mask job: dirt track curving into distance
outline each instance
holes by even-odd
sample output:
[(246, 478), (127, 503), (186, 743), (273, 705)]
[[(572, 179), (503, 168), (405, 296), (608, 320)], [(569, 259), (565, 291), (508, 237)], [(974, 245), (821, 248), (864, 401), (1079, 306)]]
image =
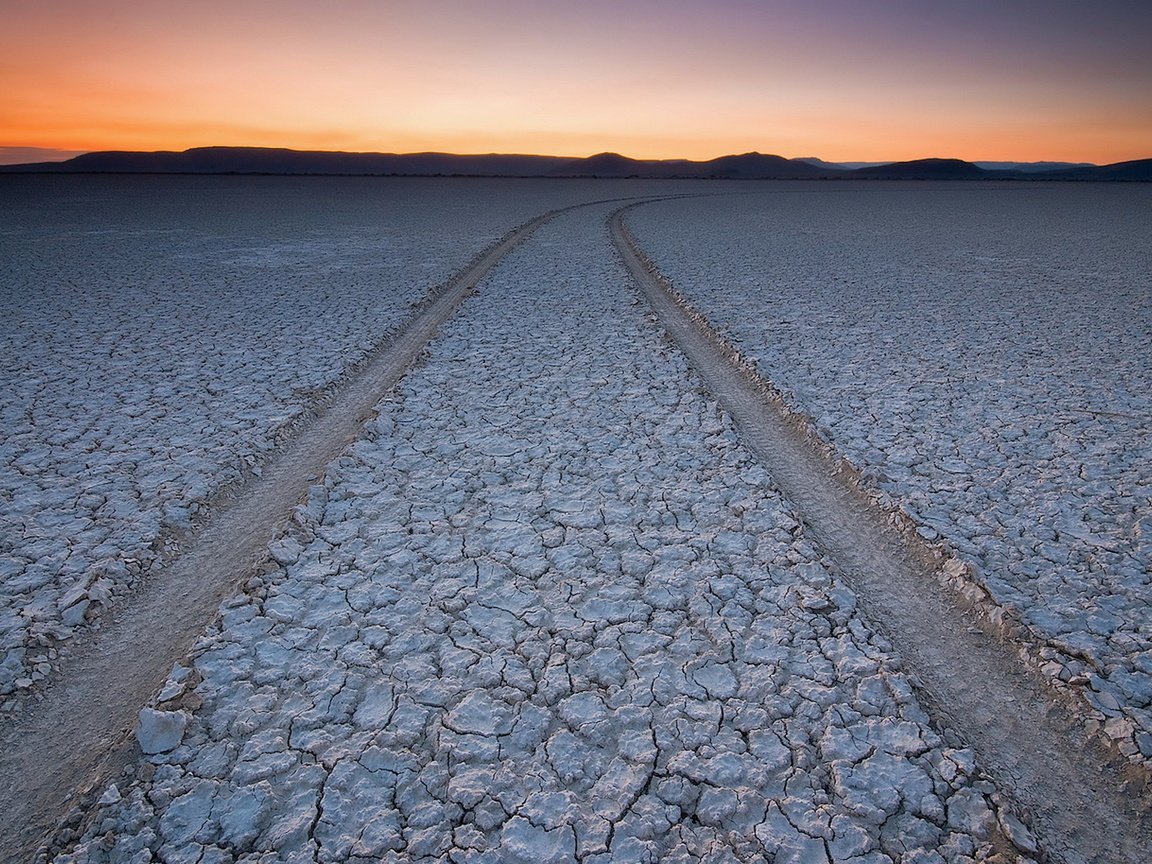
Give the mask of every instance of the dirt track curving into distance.
[(259, 478), (228, 494), (228, 499), (182, 555), (135, 595), (122, 600), (104, 627), (64, 653), (61, 675), (25, 713), (0, 731), (0, 775), (9, 779), (0, 786), (0, 807), (4, 828), (0, 836), (0, 861), (32, 861), (47, 837), (80, 820), (81, 808), (135, 756), (133, 731), (137, 712), (162, 685), (173, 662), (184, 656), (217, 610), (221, 600), (238, 587), (267, 555), (267, 546), (309, 487), (356, 437), (378, 402), (418, 357), (426, 343), (490, 269), (541, 226), (569, 207), (548, 212), (522, 225), (485, 250), (429, 298), (412, 319), (330, 398), (327, 408), (276, 455)]
[[(838, 466), (810, 444), (802, 425), (780, 407), (768, 384), (739, 363), (715, 332), (670, 289), (637, 247), (623, 223), (624, 212), (643, 201), (635, 201), (610, 216), (611, 233), (620, 254), (662, 322), (740, 429), (741, 440), (755, 453), (858, 594), (870, 617), (883, 629), (919, 683), (921, 699), (946, 735), (956, 733), (979, 754), (983, 766), (1021, 806), (1042, 843), (1041, 860), (1070, 863), (1146, 861), (1152, 841), (1148, 799), (1125, 790), (1123, 777), (1054, 698), (1045, 680), (1018, 660), (1015, 647), (995, 634), (936, 575), (939, 564), (927, 549), (911, 548), (861, 492), (837, 473)], [(303, 428), (256, 480), (235, 491), (183, 554), (136, 595), (119, 605), (106, 627), (66, 653), (61, 676), (22, 717), (0, 729), (0, 772), (20, 782), (0, 785), (0, 811), (5, 815), (0, 861), (33, 861), (47, 838), (63, 841), (99, 791), (136, 757), (132, 728), (137, 710), (153, 696), (174, 661), (183, 658), (221, 603), (265, 557), (267, 545), (312, 483), (353, 440), (379, 400), (401, 378), (437, 330), (488, 271), (535, 230), (569, 207), (543, 214), (484, 251), (445, 286), (335, 394), (323, 414)]]
[(1072, 864), (1133, 864), (1152, 855), (1152, 813), (1147, 798), (1129, 790), (1122, 772), (1110, 765), (1111, 755), (1085, 734), (1042, 677), (1019, 661), (1016, 647), (1000, 639), (938, 576), (939, 563), (927, 546), (913, 549), (859, 489), (839, 476), (839, 465), (811, 444), (800, 420), (788, 414), (768, 383), (740, 363), (721, 337), (673, 290), (639, 248), (623, 222), (631, 204), (614, 211), (609, 226), (618, 251), (666, 329), (739, 427), (741, 439), (759, 458), (820, 543), (858, 593), (870, 618), (882, 628), (918, 682), (921, 700), (941, 726), (957, 731), (978, 754), (983, 766), (1029, 815), (1047, 860)]

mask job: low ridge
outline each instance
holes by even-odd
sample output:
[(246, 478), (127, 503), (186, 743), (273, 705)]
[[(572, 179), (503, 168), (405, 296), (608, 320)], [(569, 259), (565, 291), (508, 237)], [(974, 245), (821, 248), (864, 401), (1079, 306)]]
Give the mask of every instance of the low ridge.
[(610, 151), (583, 158), (523, 154), (363, 153), (243, 147), (203, 147), (180, 151), (108, 151), (87, 153), (65, 161), (0, 166), (0, 173), (153, 173), (388, 176), (574, 177), (605, 178), (750, 179), (1016, 180), (1152, 181), (1152, 158), (1100, 166), (1076, 166), (1039, 171), (1027, 166), (1009, 170), (988, 168), (958, 159), (931, 158), (852, 168), (821, 162), (813, 157), (794, 159), (756, 152), (724, 156), (705, 161), (679, 160), (637, 160)]

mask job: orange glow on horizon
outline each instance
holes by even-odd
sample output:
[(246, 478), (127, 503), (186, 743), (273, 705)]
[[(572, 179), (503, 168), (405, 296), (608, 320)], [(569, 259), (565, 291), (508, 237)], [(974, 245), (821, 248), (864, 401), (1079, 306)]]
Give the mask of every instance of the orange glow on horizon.
[(798, 4), (774, 3), (774, 17), (728, 0), (747, 20), (730, 21), (685, 3), (641, 1), (631, 13), (596, 0), (582, 6), (497, 0), (485, 8), (453, 0), (413, 3), (346, 0), (330, 13), (297, 0), (276, 3), (208, 0), (192, 7), (167, 0), (28, 4), (0, 1), (8, 25), (0, 36), (0, 145), (68, 150), (174, 150), (216, 145), (383, 152), (532, 153), (580, 157), (611, 150), (636, 158), (707, 159), (748, 150), (837, 161), (883, 161), (939, 156), (984, 160), (1115, 162), (1152, 156), (1152, 71), (1142, 62), (1124, 65), (1119, 47), (1086, 53), (1078, 69), (1059, 41), (1076, 35), (1055, 34), (1031, 48), (960, 31), (946, 40), (935, 31), (913, 32), (895, 18), (870, 29), (854, 18), (813, 18)]

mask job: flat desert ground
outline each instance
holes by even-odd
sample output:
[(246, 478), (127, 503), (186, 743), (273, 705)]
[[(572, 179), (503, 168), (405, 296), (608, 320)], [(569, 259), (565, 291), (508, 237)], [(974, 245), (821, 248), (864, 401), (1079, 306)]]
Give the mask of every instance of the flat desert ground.
[(63, 864), (281, 862), (753, 862), (827, 864), (1138, 861), (1148, 851), (1152, 721), (1152, 191), (1146, 184), (500, 180), (464, 178), (0, 177), (0, 735), (3, 739), (5, 858)]

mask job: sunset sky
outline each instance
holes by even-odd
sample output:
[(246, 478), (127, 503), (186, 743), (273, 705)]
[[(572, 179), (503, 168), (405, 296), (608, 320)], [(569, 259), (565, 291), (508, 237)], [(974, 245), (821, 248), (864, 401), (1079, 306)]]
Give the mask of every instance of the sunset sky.
[(1053, 160), (1107, 162), (1152, 157), (1152, 0), (806, 0), (713, 0), (707, 3), (682, 0), (329, 0), (0, 0), (0, 161), (32, 161), (41, 147), (59, 151), (180, 149), (211, 144), (374, 151), (529, 152), (576, 156), (611, 150), (639, 158), (707, 158), (750, 150), (839, 161), (951, 156), (973, 160)]

